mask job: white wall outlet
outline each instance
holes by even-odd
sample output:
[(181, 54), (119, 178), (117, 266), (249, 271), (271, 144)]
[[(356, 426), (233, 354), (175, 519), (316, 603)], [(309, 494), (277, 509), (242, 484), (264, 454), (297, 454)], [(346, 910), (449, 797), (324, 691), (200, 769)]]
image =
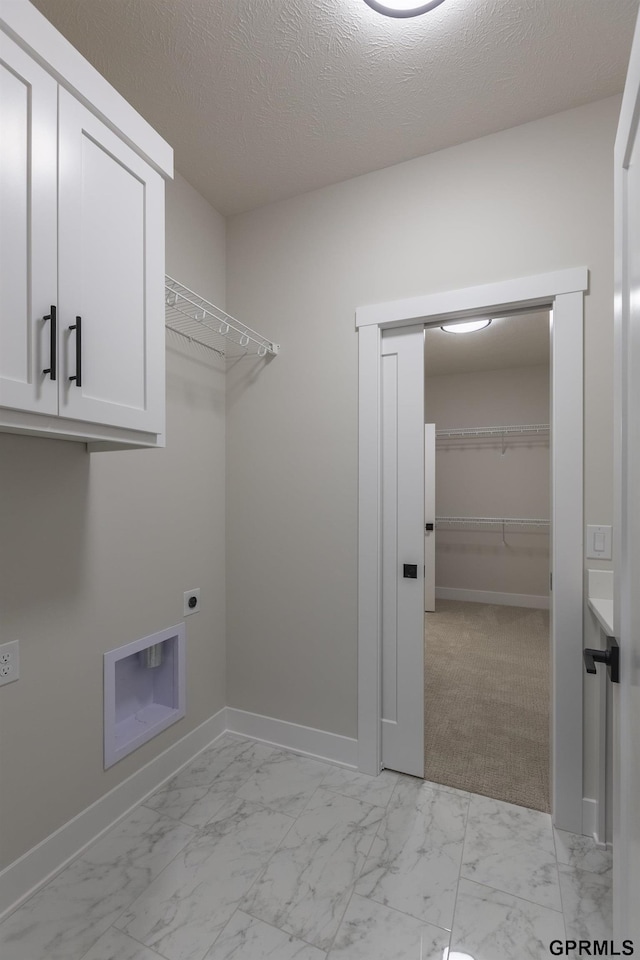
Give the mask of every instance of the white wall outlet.
[(0, 645), (0, 685), (7, 684), (19, 679), (19, 641), (17, 640)]
[(612, 560), (612, 527), (608, 525), (587, 525), (587, 558), (608, 560)]
[(195, 588), (184, 592), (184, 609), (183, 614), (185, 617), (200, 611), (200, 588)]

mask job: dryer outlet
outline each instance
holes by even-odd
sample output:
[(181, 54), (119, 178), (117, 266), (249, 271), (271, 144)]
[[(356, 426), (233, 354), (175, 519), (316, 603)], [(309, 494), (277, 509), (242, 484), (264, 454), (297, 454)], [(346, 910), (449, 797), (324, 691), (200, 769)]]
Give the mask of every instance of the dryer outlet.
[(184, 593), (184, 607), (183, 614), (185, 617), (200, 611), (200, 588), (194, 588)]

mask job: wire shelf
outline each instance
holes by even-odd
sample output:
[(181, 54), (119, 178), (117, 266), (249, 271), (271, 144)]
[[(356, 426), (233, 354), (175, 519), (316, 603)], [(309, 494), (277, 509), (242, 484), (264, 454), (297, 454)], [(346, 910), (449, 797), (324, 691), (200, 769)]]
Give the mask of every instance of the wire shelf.
[(479, 527), (484, 528), (494, 528), (495, 532), (501, 532), (502, 543), (506, 545), (506, 535), (509, 528), (537, 528), (541, 530), (550, 529), (550, 523), (549, 519), (523, 518), (467, 517), (435, 517), (435, 527), (440, 530), (447, 527), (454, 529)]
[(525, 526), (544, 527), (548, 528), (550, 525), (550, 520), (546, 519), (526, 518), (505, 518), (483, 517), (468, 517), (436, 517), (436, 525), (445, 524), (450, 525), (479, 526)]
[(436, 439), (458, 439), (496, 436), (500, 437), (529, 434), (544, 434), (550, 432), (550, 424), (528, 424), (526, 425), (513, 425), (478, 427), (444, 429), (436, 431)]
[(239, 357), (249, 353), (262, 357), (269, 355), (276, 355), (280, 349), (279, 345), (269, 340), (217, 307), (174, 279), (165, 275), (165, 323), (167, 328), (190, 341), (200, 344), (211, 350), (221, 358)]

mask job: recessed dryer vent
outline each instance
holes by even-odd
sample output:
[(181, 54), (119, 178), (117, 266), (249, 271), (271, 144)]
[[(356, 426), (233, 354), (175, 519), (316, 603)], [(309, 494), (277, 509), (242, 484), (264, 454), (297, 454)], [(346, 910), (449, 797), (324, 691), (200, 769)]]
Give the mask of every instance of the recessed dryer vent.
[(110, 651), (104, 654), (104, 765), (106, 769), (185, 715), (185, 624), (179, 624)]

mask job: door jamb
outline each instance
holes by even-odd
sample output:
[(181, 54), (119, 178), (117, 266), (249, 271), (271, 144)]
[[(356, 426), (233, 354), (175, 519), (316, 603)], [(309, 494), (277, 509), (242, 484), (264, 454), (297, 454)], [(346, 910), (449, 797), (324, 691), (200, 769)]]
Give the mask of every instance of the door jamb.
[(630, 348), (632, 341), (632, 323), (635, 319), (629, 291), (629, 265), (632, 254), (629, 239), (629, 202), (627, 177), (638, 135), (640, 120), (640, 18), (636, 24), (614, 147), (614, 443), (614, 632), (619, 641), (622, 681), (613, 695), (614, 736), (613, 777), (613, 877), (614, 933), (617, 938), (627, 936), (632, 927), (632, 912), (636, 910), (635, 899), (630, 883), (632, 858), (637, 855), (637, 843), (632, 844), (629, 830), (636, 821), (637, 798), (629, 788), (623, 765), (624, 759), (633, 755), (636, 732), (632, 727), (630, 698), (632, 687), (637, 685), (637, 669), (633, 662), (633, 640), (635, 625), (633, 616), (632, 595), (637, 585), (631, 581), (630, 561), (636, 548), (630, 531), (633, 482), (635, 471), (629, 440), (634, 427), (633, 413), (637, 406), (638, 387), (634, 369), (634, 355)]
[(582, 718), (583, 564), (583, 296), (588, 287), (588, 268), (576, 268), (360, 307), (355, 312), (359, 338), (359, 462), (358, 551), (358, 769), (374, 776), (381, 768), (381, 442), (380, 350), (382, 329), (471, 317), (483, 313), (501, 315), (539, 308), (551, 308), (551, 369), (552, 553), (553, 591), (551, 595), (552, 638), (552, 816), (557, 827), (582, 834), (583, 723)]

